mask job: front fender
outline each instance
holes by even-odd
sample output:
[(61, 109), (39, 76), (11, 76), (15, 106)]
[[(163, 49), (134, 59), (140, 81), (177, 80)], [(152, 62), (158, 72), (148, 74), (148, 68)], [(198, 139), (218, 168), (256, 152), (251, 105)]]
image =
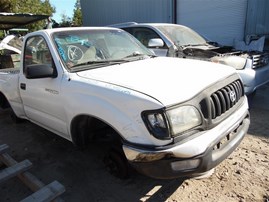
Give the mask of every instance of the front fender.
[[(152, 98), (141, 93), (136, 92), (120, 87), (116, 87), (109, 84), (100, 83), (94, 85), (87, 83), (74, 82), (67, 85), (69, 86), (62, 91), (65, 96), (66, 103), (64, 107), (68, 118), (68, 125), (71, 125), (73, 118), (82, 115), (87, 115), (98, 119), (110, 126), (121, 135), (124, 140), (132, 143), (150, 145), (162, 145), (170, 143), (169, 141), (158, 140), (151, 135), (149, 133), (141, 117), (141, 112), (145, 110), (154, 109), (158, 109), (163, 107), (159, 102)], [(71, 130), (69, 126), (69, 132), (71, 135)]]

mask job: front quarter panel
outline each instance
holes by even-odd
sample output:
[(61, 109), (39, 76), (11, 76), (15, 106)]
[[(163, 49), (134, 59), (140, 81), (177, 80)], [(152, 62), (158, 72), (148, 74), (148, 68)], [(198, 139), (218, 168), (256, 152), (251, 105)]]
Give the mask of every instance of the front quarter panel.
[(141, 112), (145, 110), (159, 109), (163, 107), (161, 103), (150, 97), (140, 93), (125, 88), (102, 82), (83, 78), (76, 76), (76, 74), (72, 74), (72, 78), (70, 80), (66, 80), (63, 88), (63, 94), (66, 95), (66, 102), (65, 106), (69, 124), (70, 125), (72, 121), (76, 116), (83, 115), (88, 115), (96, 118), (104, 122), (109, 125), (119, 133), (123, 139), (131, 143), (147, 145), (164, 145), (170, 143), (172, 140), (159, 140), (150, 135), (141, 117)]

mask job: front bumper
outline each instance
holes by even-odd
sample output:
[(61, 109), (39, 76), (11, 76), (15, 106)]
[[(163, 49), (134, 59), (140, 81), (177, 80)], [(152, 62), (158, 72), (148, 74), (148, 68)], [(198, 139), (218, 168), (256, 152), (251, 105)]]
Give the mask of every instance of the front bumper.
[(123, 145), (124, 152), (129, 162), (135, 169), (143, 174), (153, 178), (166, 179), (184, 176), (199, 175), (199, 173), (204, 173), (210, 170), (216, 166), (229, 156), (238, 146), (247, 132), (250, 124), (249, 114), (247, 108), (246, 100), (237, 112), (234, 113), (221, 123), (215, 127), (196, 136), (190, 140), (176, 143), (171, 146), (167, 146), (159, 148), (147, 149), (136, 147), (126, 144)]
[(244, 86), (244, 90), (246, 95), (248, 95), (252, 93), (258, 88), (264, 85), (269, 82), (269, 63), (268, 65), (254, 69), (250, 68), (252, 67), (247, 67), (246, 69), (240, 70), (237, 71), (242, 79)]

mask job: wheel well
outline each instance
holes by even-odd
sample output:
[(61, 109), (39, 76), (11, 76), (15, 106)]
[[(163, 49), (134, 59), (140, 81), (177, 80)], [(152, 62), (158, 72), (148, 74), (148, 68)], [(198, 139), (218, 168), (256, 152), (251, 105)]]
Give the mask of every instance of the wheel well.
[(74, 118), (71, 123), (71, 135), (73, 143), (77, 146), (81, 148), (85, 148), (90, 142), (95, 141), (116, 141), (116, 142), (121, 144), (121, 140), (122, 140), (121, 136), (110, 126), (106, 123), (97, 118), (86, 115), (81, 115)]
[(8, 101), (2, 92), (0, 92), (0, 108), (5, 109), (5, 108), (9, 108), (10, 106), (9, 102)]

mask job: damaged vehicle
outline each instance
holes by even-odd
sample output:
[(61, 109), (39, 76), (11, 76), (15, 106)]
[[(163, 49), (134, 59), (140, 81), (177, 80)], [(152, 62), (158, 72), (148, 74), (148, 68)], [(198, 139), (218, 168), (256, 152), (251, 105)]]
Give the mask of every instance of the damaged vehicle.
[(24, 38), (22, 50), (20, 67), (0, 69), (0, 107), (9, 108), (14, 121), (26, 119), (72, 142), (79, 148), (91, 147), (91, 143), (106, 141), (102, 145), (108, 145), (108, 153), (104, 159), (105, 165), (112, 174), (121, 178), (128, 177), (130, 165), (140, 172), (150, 177), (165, 179), (183, 176), (195, 176), (209, 173), (235, 150), (246, 134), (250, 123), (247, 98), (244, 94), (243, 85), (239, 76), (232, 67), (205, 61), (188, 59), (164, 57), (157, 57), (130, 34), (120, 29), (104, 27), (72, 27), (41, 30), (27, 34)]
[(245, 93), (250, 96), (254, 95), (257, 88), (269, 82), (269, 52), (251, 51), (244, 51), (236, 50), (230, 46), (222, 46), (217, 43), (211, 42), (206, 39), (191, 29), (185, 26), (175, 24), (163, 23), (133, 23), (126, 23), (111, 25), (113, 27), (117, 27), (125, 30), (134, 36), (144, 45), (151, 50), (158, 56), (166, 56), (173, 57), (190, 58), (210, 61), (227, 65), (234, 67), (241, 77), (243, 81)]

